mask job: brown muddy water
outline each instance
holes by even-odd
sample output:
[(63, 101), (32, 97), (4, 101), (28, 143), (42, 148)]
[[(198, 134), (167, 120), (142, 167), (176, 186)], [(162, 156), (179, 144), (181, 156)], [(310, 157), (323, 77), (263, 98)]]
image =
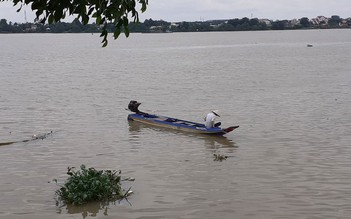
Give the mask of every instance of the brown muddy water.
[[(215, 218), (265, 219), (286, 218), (350, 218), (351, 210), (351, 36), (350, 30), (312, 30), (298, 31), (147, 34), (134, 34), (128, 39), (111, 40), (108, 48), (101, 48), (99, 35), (83, 34), (0, 34), (0, 143), (17, 142), (0, 146), (0, 218), (107, 218), (188, 218), (210, 219)], [(131, 186), (134, 193), (128, 200), (101, 206), (95, 203), (80, 207), (57, 206), (53, 195), (58, 187), (51, 179), (65, 182), (67, 166), (78, 166), (82, 164), (99, 169), (121, 169), (123, 176), (136, 178), (135, 182), (125, 182), (124, 188)], [(239, 129), (223, 137), (189, 134), (128, 122), (126, 107), (131, 99), (142, 102), (140, 110), (200, 122), (209, 110), (220, 109), (222, 126), (240, 125)], [(23, 142), (33, 135), (53, 131), (47, 138)], [(212, 160), (215, 152), (229, 157), (221, 162)]]

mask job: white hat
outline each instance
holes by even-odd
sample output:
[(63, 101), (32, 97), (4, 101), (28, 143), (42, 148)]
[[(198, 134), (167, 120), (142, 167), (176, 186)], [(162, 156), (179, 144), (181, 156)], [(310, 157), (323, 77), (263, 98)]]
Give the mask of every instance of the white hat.
[(212, 113), (213, 113), (217, 116), (220, 117), (219, 112), (219, 110), (213, 110)]

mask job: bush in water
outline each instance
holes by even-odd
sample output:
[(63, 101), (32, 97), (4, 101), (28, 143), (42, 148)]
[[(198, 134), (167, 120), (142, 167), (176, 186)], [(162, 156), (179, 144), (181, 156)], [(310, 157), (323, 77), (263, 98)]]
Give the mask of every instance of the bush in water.
[[(75, 172), (74, 167), (68, 167), (67, 173), (69, 177), (66, 182), (61, 188), (56, 191), (59, 201), (62, 201), (66, 204), (80, 205), (88, 202), (95, 201), (115, 201), (127, 197), (131, 193), (130, 189), (123, 194), (123, 191), (121, 187), (121, 171), (111, 170), (97, 170), (94, 168), (86, 168), (85, 165), (81, 165), (79, 170)], [(56, 179), (53, 180), (57, 183)]]

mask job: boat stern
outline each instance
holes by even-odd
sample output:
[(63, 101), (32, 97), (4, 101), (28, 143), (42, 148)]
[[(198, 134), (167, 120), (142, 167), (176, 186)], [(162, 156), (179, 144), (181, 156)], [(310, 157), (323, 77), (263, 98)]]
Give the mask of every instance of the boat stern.
[(127, 118), (128, 121), (134, 121), (133, 116), (134, 115), (136, 114), (129, 114)]

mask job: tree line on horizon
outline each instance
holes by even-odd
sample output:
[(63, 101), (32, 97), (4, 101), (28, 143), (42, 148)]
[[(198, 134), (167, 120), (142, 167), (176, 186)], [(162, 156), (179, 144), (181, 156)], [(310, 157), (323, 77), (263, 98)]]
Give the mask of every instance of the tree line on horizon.
[[(254, 18), (250, 19), (246, 17), (239, 19), (239, 18), (224, 20), (196, 21), (192, 22), (169, 22), (162, 20), (157, 20), (147, 19), (143, 22), (135, 23), (129, 23), (129, 32), (148, 33), (177, 32), (197, 32), (220, 31), (243, 31), (266, 30), (281, 30), (304, 29), (314, 29), (345, 28), (351, 28), (351, 18), (344, 19), (337, 15), (334, 15), (329, 18), (322, 16), (312, 19), (305, 17), (300, 19), (288, 20), (278, 20), (274, 21), (266, 19), (262, 19)], [(0, 19), (0, 33), (72, 33), (97, 33), (101, 32), (101, 26), (94, 23), (90, 24), (82, 24), (79, 19), (74, 19), (71, 23), (63, 22), (59, 22), (50, 24), (34, 23), (8, 23), (6, 19)], [(107, 32), (114, 32), (115, 25), (111, 23), (112, 24), (107, 24)]]

